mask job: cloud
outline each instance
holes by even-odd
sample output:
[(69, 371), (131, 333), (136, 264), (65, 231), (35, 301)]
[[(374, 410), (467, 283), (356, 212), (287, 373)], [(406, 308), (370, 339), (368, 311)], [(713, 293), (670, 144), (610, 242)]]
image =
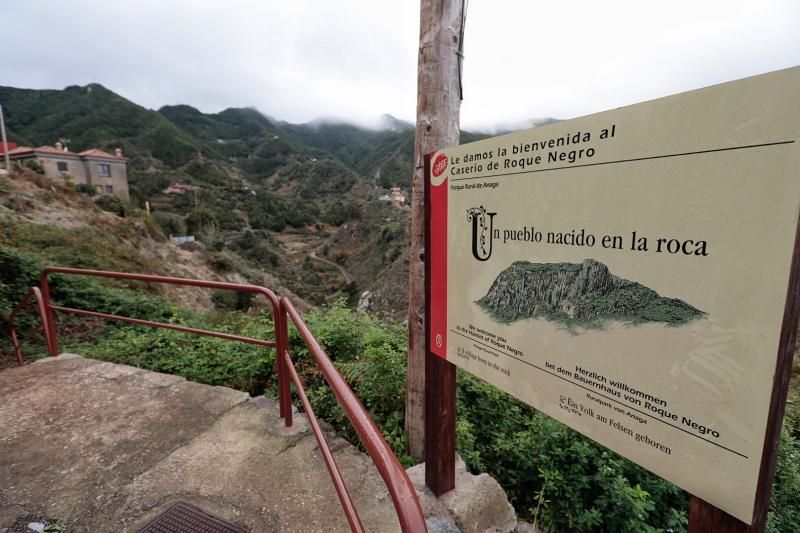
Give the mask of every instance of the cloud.
[[(4, 6), (1, 45), (5, 52), (0, 84), (36, 88), (61, 88), (72, 84), (101, 83), (149, 109), (183, 102), (207, 112), (251, 105), (272, 116), (296, 123), (320, 117), (344, 117), (362, 123), (374, 123), (383, 112), (415, 121), (419, 3), (391, 0), (282, 1), (208, 0), (113, 2), (85, 0), (55, 3), (44, 0), (29, 0)], [(800, 33), (796, 29), (800, 6), (792, 0), (752, 2), (674, 0), (658, 7), (646, 2), (535, 2), (507, 0), (469, 3), (465, 40), (463, 125), (468, 128), (523, 121), (535, 117), (571, 117), (798, 64), (800, 56)]]

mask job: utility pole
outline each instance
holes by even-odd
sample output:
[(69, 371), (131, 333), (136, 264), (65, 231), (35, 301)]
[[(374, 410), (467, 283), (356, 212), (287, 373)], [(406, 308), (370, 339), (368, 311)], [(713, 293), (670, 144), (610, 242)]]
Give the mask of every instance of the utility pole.
[(0, 132), (2, 136), (3, 151), (4, 153), (5, 168), (8, 173), (11, 170), (9, 153), (4, 120), (3, 110), (0, 104)]
[(464, 0), (421, 0), (419, 53), (418, 60), (418, 95), (413, 178), (411, 197), (412, 208), (409, 255), (409, 313), (409, 343), (405, 422), (409, 453), (419, 459), (424, 458), (426, 333), (425, 328), (425, 315), (424, 174), (424, 156), (435, 150), (458, 144), (461, 94), (460, 72), (464, 14)]

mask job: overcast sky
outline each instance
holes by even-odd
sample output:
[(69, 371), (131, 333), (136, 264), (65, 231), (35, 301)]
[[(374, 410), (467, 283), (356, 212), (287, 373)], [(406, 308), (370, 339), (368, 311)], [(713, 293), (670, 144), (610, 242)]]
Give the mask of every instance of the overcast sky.
[[(59, 2), (47, 0), (3, 1), (0, 13), (0, 84), (29, 88), (54, 88), (98, 82), (146, 107), (156, 109), (167, 104), (186, 103), (209, 113), (229, 107), (253, 106), (271, 116), (297, 123), (330, 116), (367, 124), (386, 112), (413, 123), (416, 110), (416, 68), (419, 31), (419, 2), (414, 0), (74, 0)], [(538, 117), (568, 118), (800, 64), (800, 0), (666, 0), (662, 1), (474, 0), (468, 3), (465, 42), (463, 128), (472, 129), (519, 123)]]

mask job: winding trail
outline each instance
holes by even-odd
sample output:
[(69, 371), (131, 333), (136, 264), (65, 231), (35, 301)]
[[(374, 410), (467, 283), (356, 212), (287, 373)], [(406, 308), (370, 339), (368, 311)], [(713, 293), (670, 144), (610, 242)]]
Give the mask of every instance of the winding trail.
[(340, 271), (345, 280), (344, 285), (348, 284), (352, 282), (352, 278), (348, 272), (340, 265), (334, 262), (316, 255), (316, 250), (309, 252), (309, 256), (313, 259), (327, 264), (334, 267)]

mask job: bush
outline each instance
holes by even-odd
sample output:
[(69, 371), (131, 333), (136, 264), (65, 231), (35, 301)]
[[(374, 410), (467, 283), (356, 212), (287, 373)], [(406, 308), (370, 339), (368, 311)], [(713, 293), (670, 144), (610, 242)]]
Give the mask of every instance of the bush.
[(238, 311), (245, 311), (249, 310), (252, 304), (253, 296), (251, 293), (225, 290), (215, 290), (212, 295), (211, 300), (216, 309)]
[[(313, 310), (306, 315), (306, 322), (323, 348), (343, 375), (383, 433), (385, 438), (403, 464), (408, 467), (415, 462), (406, 453), (406, 438), (404, 426), (405, 362), (407, 355), (406, 327), (402, 324), (389, 322), (367, 315), (359, 315), (347, 308), (343, 299), (331, 306)], [(291, 352), (299, 367), (311, 369), (304, 377), (308, 394), (317, 415), (331, 422), (339, 433), (354, 444), (360, 445), (359, 439), (331, 391), (311, 362), (309, 353), (296, 330), (290, 329)]]
[(33, 160), (30, 160), (25, 163), (26, 167), (41, 175), (44, 175), (44, 169), (37, 161)]
[(120, 217), (125, 217), (127, 213), (127, 208), (124, 202), (116, 196), (102, 195), (95, 199), (95, 204), (102, 209), (115, 214)]
[[(800, 421), (796, 418), (796, 414), (787, 410), (787, 416), (785, 420), (778, 451), (776, 469), (766, 531), (770, 533), (777, 533), (794, 531), (800, 523)], [(791, 403), (800, 402), (800, 394), (796, 394), (790, 399)]]
[(208, 263), (216, 272), (228, 272), (233, 270), (235, 266), (233, 259), (227, 254), (223, 252), (214, 252), (208, 255)]
[(186, 225), (182, 217), (170, 213), (162, 212), (154, 212), (152, 216), (165, 235), (176, 236), (182, 236), (186, 235)]
[[(174, 309), (161, 299), (145, 296), (136, 291), (127, 290), (104, 286), (95, 278), (54, 274), (49, 277), (52, 299), (60, 305), (142, 318), (153, 317), (157, 319), (170, 317), (175, 313)], [(0, 315), (7, 318), (11, 310), (22, 298), (31, 286), (39, 286), (39, 275), (45, 264), (38, 259), (0, 244)]]
[(97, 191), (96, 187), (87, 183), (81, 183), (76, 186), (76, 191), (80, 193), (85, 194), (91, 197), (97, 196)]
[(29, 256), (21, 254), (0, 244), (0, 318), (6, 321), (12, 310), (32, 286), (38, 286), (39, 280), (39, 273), (43, 267), (40, 262)]
[[(161, 299), (145, 296), (137, 292), (104, 286), (99, 280), (75, 276), (53, 275), (49, 277), (52, 301), (63, 306), (152, 320), (166, 320), (175, 315), (176, 311), (168, 304)], [(39, 286), (39, 274), (45, 265), (38, 259), (0, 244), (0, 325), (5, 331), (8, 327), (8, 318), (11, 311), (22, 299), (31, 286)], [(40, 329), (38, 311), (32, 306), (17, 325), (21, 334), (25, 336)]]
[(217, 218), (211, 210), (203, 207), (197, 207), (191, 211), (185, 220), (186, 230), (190, 235), (198, 235), (211, 227), (217, 227)]
[[(125, 326), (116, 329), (97, 343), (64, 343), (69, 350), (79, 353), (92, 353), (93, 357), (113, 362), (127, 364), (155, 371), (175, 374), (191, 380), (212, 385), (225, 386), (259, 395), (274, 384), (275, 351), (260, 346), (160, 329)], [(226, 317), (215, 316), (187, 318), (173, 317), (168, 321), (194, 327), (267, 340), (275, 338), (270, 315), (260, 315), (255, 318), (234, 313)]]
[(155, 211), (153, 214), (153, 219), (158, 226), (165, 235), (175, 236), (186, 235), (186, 224), (181, 216), (170, 213), (166, 213), (162, 211)]

